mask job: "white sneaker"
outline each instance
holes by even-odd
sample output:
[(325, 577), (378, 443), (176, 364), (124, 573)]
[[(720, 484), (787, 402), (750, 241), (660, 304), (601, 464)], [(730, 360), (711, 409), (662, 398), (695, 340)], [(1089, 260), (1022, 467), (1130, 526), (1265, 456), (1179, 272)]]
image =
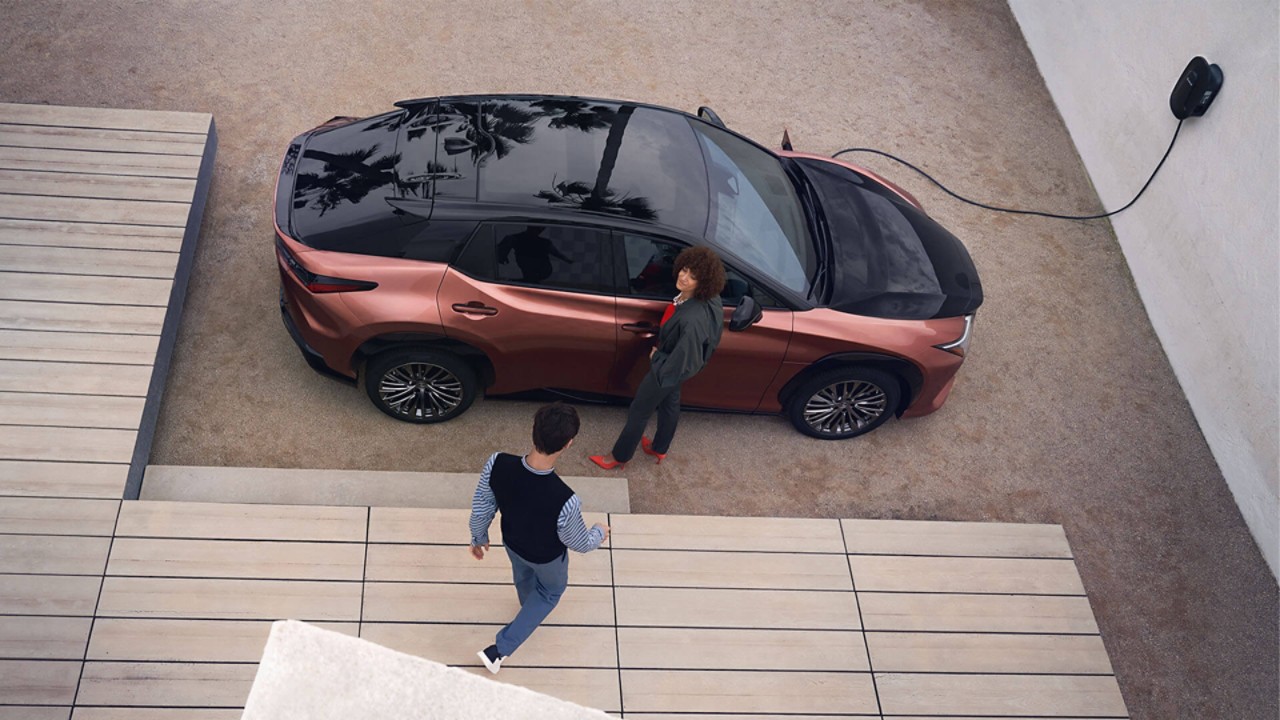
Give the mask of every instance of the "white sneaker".
[(476, 653), (490, 673), (495, 674), (499, 672), (502, 663), (507, 657), (499, 655), (496, 645), (490, 645), (483, 650)]

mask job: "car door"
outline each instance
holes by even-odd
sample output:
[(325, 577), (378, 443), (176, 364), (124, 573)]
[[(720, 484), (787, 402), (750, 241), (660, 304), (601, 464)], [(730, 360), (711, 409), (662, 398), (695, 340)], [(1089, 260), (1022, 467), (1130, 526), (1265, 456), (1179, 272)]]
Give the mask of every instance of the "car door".
[[(773, 380), (785, 355), (792, 331), (792, 313), (734, 269), (726, 265), (727, 284), (722, 296), (726, 322), (744, 295), (751, 294), (763, 308), (763, 318), (744, 332), (723, 332), (720, 344), (706, 367), (682, 386), (682, 403), (691, 406), (748, 411), (758, 408), (765, 389)], [(677, 293), (672, 272), (675, 259), (684, 246), (665, 239), (633, 233), (615, 233), (615, 271), (620, 278), (617, 305), (617, 360), (609, 383), (613, 393), (632, 396), (649, 368), (649, 351), (655, 344), (660, 321), (666, 307)]]
[(495, 379), (488, 392), (502, 394), (540, 388), (556, 388), (605, 394), (616, 348), (611, 241), (609, 232), (569, 225), (504, 222), (483, 224), (442, 280), (437, 298), (446, 334), (484, 351), (494, 365)]

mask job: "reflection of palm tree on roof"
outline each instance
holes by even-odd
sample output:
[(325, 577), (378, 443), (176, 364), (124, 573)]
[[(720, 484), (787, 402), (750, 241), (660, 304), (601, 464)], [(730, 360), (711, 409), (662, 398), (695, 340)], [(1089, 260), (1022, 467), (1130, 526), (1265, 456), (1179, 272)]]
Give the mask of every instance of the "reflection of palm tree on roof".
[(568, 204), (583, 210), (621, 214), (639, 219), (650, 220), (656, 219), (657, 214), (651, 207), (648, 199), (644, 197), (617, 196), (617, 192), (609, 188), (627, 126), (637, 106), (625, 105), (619, 109), (610, 125), (595, 184), (590, 186), (583, 182), (561, 182), (556, 184), (553, 190), (542, 190), (535, 195), (551, 203)]
[(606, 105), (593, 105), (585, 101), (573, 99), (553, 99), (549, 98), (532, 102), (531, 106), (539, 108), (541, 116), (550, 118), (549, 126), (553, 129), (562, 130), (569, 127), (588, 132), (611, 127), (618, 114), (614, 108)]
[(448, 155), (456, 155), (470, 151), (473, 163), (477, 163), (489, 155), (494, 154), (499, 158), (505, 157), (515, 145), (528, 143), (534, 136), (534, 123), (538, 117), (538, 113), (524, 109), (513, 102), (486, 103), (481, 107), (473, 103), (454, 103), (450, 106), (441, 106), (441, 114), (450, 116), (453, 126), (441, 125), (437, 131), (452, 130), (461, 132), (461, 137), (454, 135), (443, 138), (443, 148)]
[(294, 192), (294, 207), (302, 207), (308, 204), (319, 209), (321, 215), (345, 202), (357, 203), (376, 188), (396, 182), (394, 170), (399, 158), (399, 154), (384, 155), (369, 163), (378, 151), (378, 144), (367, 148), (344, 153), (332, 153), (311, 149), (304, 151), (303, 158), (323, 161), (323, 173), (299, 173), (295, 181)]
[(562, 181), (554, 184), (553, 189), (539, 191), (535, 196), (550, 203), (587, 211), (599, 212), (625, 216), (645, 220), (653, 220), (658, 216), (651, 208), (647, 197), (629, 196), (618, 197), (615, 192), (607, 188), (601, 190), (585, 182), (577, 181)]

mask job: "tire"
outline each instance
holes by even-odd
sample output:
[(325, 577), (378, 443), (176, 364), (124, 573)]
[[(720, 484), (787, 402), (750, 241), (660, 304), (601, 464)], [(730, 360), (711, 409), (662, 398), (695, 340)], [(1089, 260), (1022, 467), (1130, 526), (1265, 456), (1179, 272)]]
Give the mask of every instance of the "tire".
[(902, 389), (897, 378), (886, 372), (871, 368), (851, 366), (818, 373), (800, 385), (788, 403), (787, 415), (797, 430), (812, 437), (828, 440), (837, 440), (855, 437), (873, 431), (889, 419), (898, 406)]
[(472, 368), (456, 356), (443, 352), (427, 350), (392, 350), (375, 356), (368, 361), (364, 381), (366, 393), (376, 408), (398, 420), (420, 424), (444, 422), (461, 415), (474, 402), (478, 389), (478, 381)]

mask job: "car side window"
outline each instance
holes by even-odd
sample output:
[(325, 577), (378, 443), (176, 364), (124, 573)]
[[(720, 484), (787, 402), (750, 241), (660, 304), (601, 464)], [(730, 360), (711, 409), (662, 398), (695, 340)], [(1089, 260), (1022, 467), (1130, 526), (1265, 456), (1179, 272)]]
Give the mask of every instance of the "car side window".
[(609, 266), (609, 232), (574, 226), (513, 223), (493, 223), (485, 226), (473, 238), (457, 263), (459, 268), (482, 279), (561, 290), (596, 292), (608, 292), (613, 289), (607, 273)]
[[(676, 258), (684, 248), (678, 244), (640, 235), (622, 234), (626, 265), (626, 292), (634, 296), (668, 300), (677, 294), (673, 271)], [(729, 306), (736, 306), (744, 296), (749, 294), (763, 307), (781, 307), (780, 303), (768, 293), (755, 286), (736, 270), (726, 265), (726, 285), (721, 294), (722, 303)]]

